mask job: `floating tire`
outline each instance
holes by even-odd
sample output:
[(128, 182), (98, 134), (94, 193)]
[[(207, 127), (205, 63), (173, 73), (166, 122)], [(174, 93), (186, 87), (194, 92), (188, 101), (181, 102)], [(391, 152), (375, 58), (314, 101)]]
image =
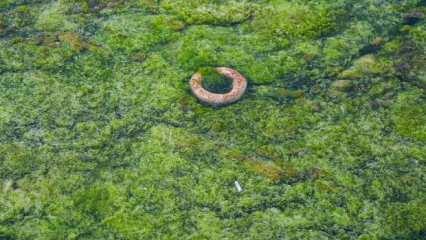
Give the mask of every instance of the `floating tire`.
[(242, 97), (246, 90), (247, 86), (247, 79), (234, 69), (223, 67), (219, 67), (215, 69), (219, 73), (232, 80), (232, 88), (229, 92), (222, 94), (214, 93), (209, 91), (204, 88), (202, 84), (203, 78), (202, 74), (198, 72), (191, 77), (190, 84), (192, 92), (201, 102), (214, 106), (222, 106), (227, 105), (233, 103), (237, 101)]

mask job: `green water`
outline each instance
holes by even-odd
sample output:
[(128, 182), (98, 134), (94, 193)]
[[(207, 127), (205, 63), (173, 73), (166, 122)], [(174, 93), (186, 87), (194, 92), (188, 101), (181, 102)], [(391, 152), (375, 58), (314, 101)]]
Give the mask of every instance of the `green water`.
[[(413, 240), (426, 238), (426, 22), (426, 2), (419, 0), (316, 0), (233, 0), (0, 0), (0, 239), (283, 239), (287, 240), (306, 239)], [(248, 89), (241, 100), (229, 106), (214, 108), (200, 103), (190, 92), (189, 79), (198, 70), (205, 75), (204, 87), (214, 92), (225, 93), (231, 88), (230, 81), (211, 71), (218, 66), (232, 67), (248, 79)], [(241, 193), (235, 186), (236, 180), (242, 188)]]

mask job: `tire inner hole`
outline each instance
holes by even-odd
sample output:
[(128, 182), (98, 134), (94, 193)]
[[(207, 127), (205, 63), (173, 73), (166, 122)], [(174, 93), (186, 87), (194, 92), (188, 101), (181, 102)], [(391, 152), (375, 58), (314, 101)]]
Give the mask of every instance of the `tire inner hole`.
[(232, 89), (232, 79), (230, 79), (216, 72), (217, 71), (213, 68), (205, 68), (200, 70), (200, 71), (203, 76), (203, 80), (202, 84), (205, 89), (211, 92), (221, 94), (227, 93), (231, 91)]

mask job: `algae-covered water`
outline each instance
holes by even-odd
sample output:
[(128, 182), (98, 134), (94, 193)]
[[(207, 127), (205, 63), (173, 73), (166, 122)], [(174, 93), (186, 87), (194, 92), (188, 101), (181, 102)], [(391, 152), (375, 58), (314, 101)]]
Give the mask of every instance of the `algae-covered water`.
[[(414, 240), (426, 239), (426, 1), (419, 0), (136, 0), (0, 0), (0, 240), (25, 239), (265, 239)], [(213, 71), (218, 66), (231, 67), (247, 77), (248, 89), (240, 101), (224, 107), (213, 107), (200, 103), (191, 92), (188, 79), (198, 70), (205, 75), (204, 87), (221, 94), (230, 90), (230, 82)]]

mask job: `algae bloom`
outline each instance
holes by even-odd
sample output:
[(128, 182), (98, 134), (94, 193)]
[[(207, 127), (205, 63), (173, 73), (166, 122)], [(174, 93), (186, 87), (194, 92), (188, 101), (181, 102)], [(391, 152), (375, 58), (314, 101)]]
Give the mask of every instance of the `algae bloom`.
[[(258, 239), (415, 240), (426, 239), (426, 5), (424, 0), (130, 0), (0, 0), (0, 239), (11, 240), (80, 239), (84, 240), (115, 239)], [(233, 89), (232, 81), (214, 71), (218, 66), (236, 69), (247, 81), (243, 97), (232, 104), (220, 107), (205, 106), (192, 94), (189, 80), (198, 71), (204, 78), (200, 87), (216, 94), (225, 94)]]

